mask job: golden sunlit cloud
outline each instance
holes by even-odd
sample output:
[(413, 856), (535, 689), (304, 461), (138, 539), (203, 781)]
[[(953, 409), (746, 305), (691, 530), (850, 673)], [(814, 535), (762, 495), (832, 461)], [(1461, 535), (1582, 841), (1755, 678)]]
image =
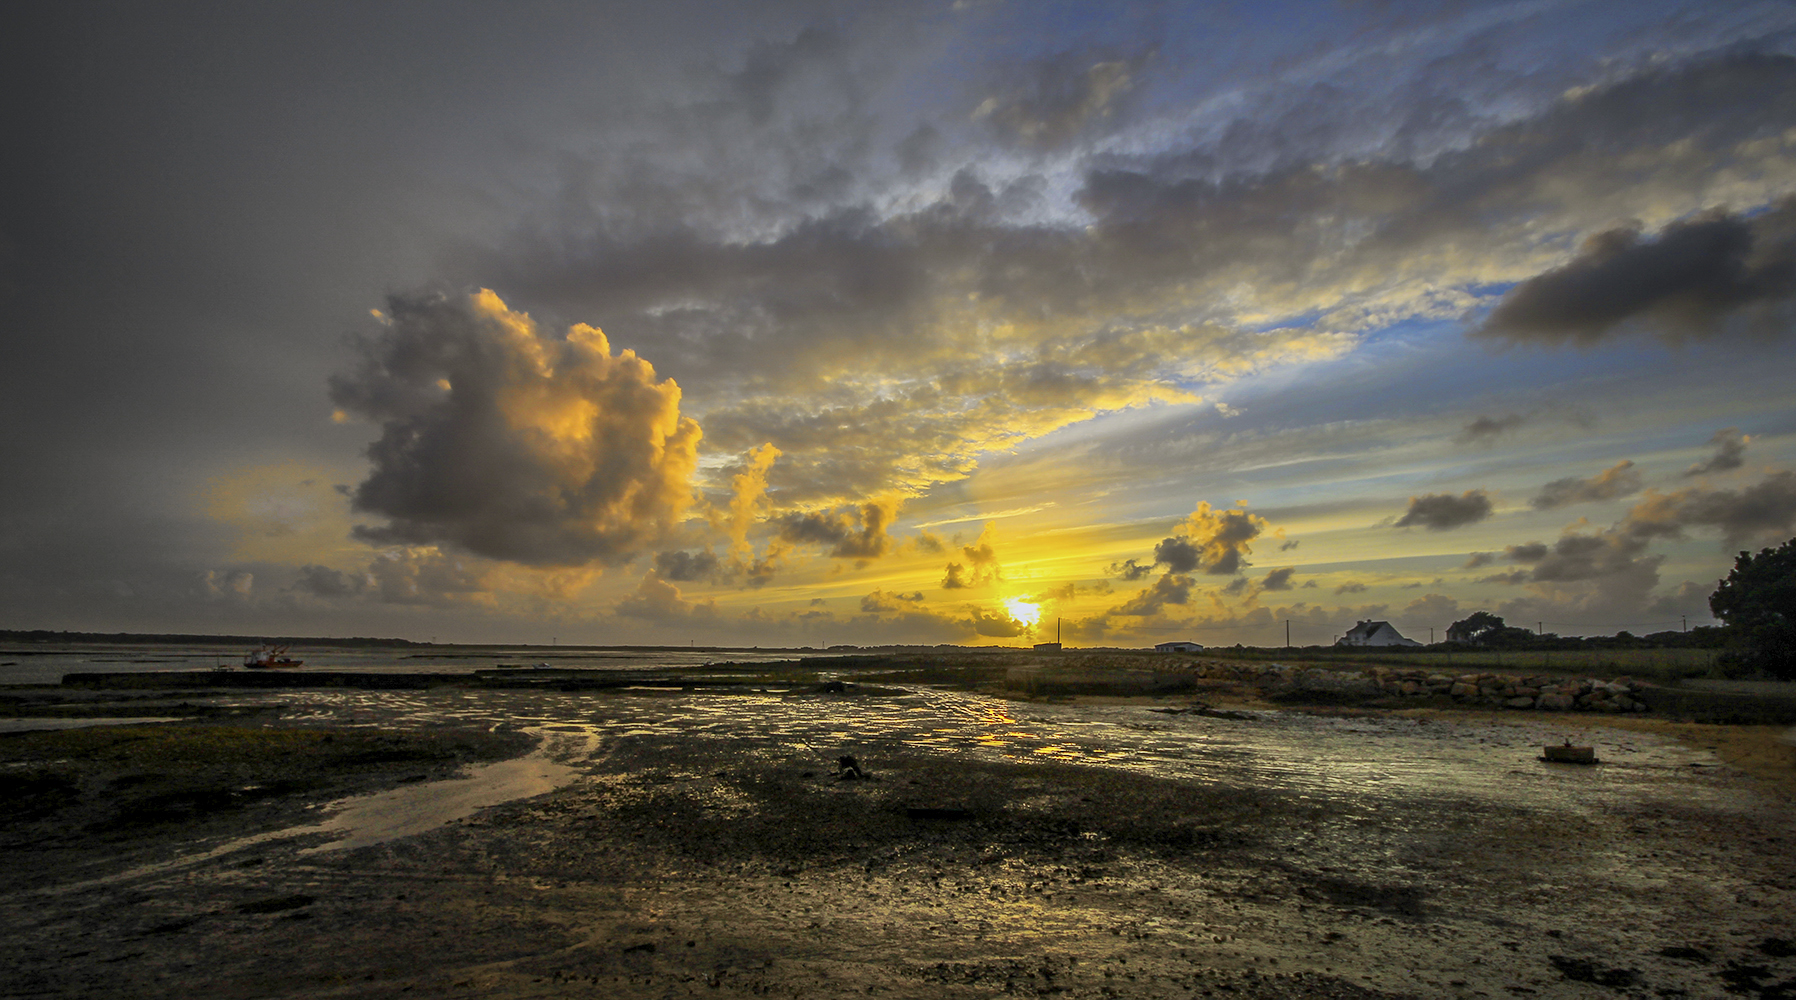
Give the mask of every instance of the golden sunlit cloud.
[(352, 495), (356, 511), (387, 518), (388, 524), (357, 526), (357, 537), (378, 544), (445, 544), (483, 557), (537, 566), (617, 565), (629, 561), (672, 533), (689, 503), (701, 432), (697, 423), (680, 414), (681, 389), (627, 347), (614, 353), (603, 331), (577, 323), (558, 336), (485, 289), (469, 295), (393, 296), (382, 333), (364, 343), (360, 369), (332, 380), (332, 400), (346, 413), (382, 425), (382, 437), (366, 450), (373, 469)]

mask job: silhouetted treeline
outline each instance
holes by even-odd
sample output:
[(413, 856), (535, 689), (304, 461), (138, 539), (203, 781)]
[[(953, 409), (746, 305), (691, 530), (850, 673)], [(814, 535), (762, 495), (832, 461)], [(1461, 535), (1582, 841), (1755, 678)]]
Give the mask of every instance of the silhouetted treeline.
[(259, 646), (265, 643), (282, 646), (416, 647), (433, 645), (395, 638), (361, 637), (325, 638), (313, 637), (135, 633), (118, 632), (112, 633), (35, 630), (0, 630), (0, 642), (37, 644), (92, 643), (194, 645)]

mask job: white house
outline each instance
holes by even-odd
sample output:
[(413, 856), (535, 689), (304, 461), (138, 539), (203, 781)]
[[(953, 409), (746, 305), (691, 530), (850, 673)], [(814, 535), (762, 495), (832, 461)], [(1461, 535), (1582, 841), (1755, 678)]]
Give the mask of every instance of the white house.
[(1403, 637), (1388, 621), (1360, 621), (1337, 641), (1335, 645), (1348, 646), (1396, 646), (1419, 647), (1422, 643)]
[(1157, 644), (1154, 648), (1156, 652), (1169, 653), (1193, 653), (1203, 651), (1204, 647), (1200, 644), (1188, 641), (1173, 641)]

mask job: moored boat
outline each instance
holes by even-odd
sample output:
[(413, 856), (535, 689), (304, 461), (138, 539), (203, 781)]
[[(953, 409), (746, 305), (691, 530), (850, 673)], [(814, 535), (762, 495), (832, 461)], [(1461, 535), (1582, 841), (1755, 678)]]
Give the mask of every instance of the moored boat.
[(285, 655), (288, 647), (277, 647), (266, 645), (244, 656), (243, 667), (252, 669), (297, 668), (303, 664), (302, 660), (294, 659)]

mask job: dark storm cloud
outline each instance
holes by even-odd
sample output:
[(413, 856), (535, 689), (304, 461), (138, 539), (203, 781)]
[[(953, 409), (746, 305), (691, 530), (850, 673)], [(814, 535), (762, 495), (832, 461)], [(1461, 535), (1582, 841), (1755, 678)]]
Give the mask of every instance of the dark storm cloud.
[(1590, 344), (1634, 321), (1675, 337), (1712, 337), (1728, 331), (1731, 316), (1747, 317), (1744, 330), (1770, 333), (1772, 322), (1788, 318), (1787, 304), (1796, 293), (1796, 200), (1786, 199), (1763, 214), (1747, 218), (1717, 210), (1668, 225), (1653, 239), (1645, 239), (1638, 228), (1612, 229), (1591, 237), (1573, 262), (1520, 283), (1505, 296), (1478, 330), (1480, 336), (1523, 342)]
[(1529, 502), (1536, 510), (1549, 510), (1573, 504), (1613, 499), (1638, 492), (1642, 486), (1640, 476), (1631, 460), (1625, 460), (1591, 478), (1568, 477), (1547, 483), (1538, 495)]
[(1469, 490), (1456, 497), (1450, 494), (1433, 494), (1410, 498), (1409, 507), (1403, 516), (1395, 522), (1395, 527), (1419, 526), (1434, 531), (1444, 531), (1475, 523), (1491, 516), (1494, 510), (1487, 494), (1484, 490)]
[(331, 379), (331, 397), (343, 410), (379, 424), (383, 435), (366, 451), (374, 470), (352, 493), (355, 510), (387, 517), (386, 525), (357, 527), (357, 537), (380, 544), (454, 544), (479, 555), (536, 565), (615, 564), (627, 561), (674, 527), (688, 502), (700, 431), (695, 422), (680, 417), (678, 386), (656, 379), (654, 368), (628, 350), (614, 356), (604, 335), (592, 327), (574, 327), (563, 340), (545, 335), (526, 316), (511, 311), (490, 291), (469, 295), (393, 296), (381, 333), (360, 343), (362, 362), (356, 372)]
[(1716, 431), (1707, 444), (1716, 449), (1715, 454), (1705, 461), (1694, 464), (1683, 474), (1687, 477), (1691, 477), (1738, 468), (1744, 464), (1744, 452), (1751, 439), (1739, 433), (1738, 428), (1731, 427)]

